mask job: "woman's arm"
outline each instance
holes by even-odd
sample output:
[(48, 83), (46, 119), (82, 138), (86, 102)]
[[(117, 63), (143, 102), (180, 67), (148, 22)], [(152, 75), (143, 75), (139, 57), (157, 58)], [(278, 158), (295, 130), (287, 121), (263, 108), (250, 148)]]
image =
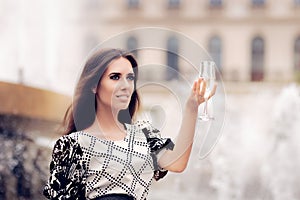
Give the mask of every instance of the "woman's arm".
[(85, 182), (83, 175), (85, 171), (85, 164), (81, 161), (82, 151), (78, 143), (73, 139), (67, 136), (61, 136), (56, 142), (53, 149), (52, 158), (50, 165), (50, 176), (44, 188), (43, 193), (46, 198), (56, 200), (62, 199), (66, 200), (81, 199), (85, 199), (85, 190), (84, 186)]
[[(177, 139), (173, 150), (171, 151), (168, 150), (163, 153), (159, 160), (159, 165), (163, 168), (170, 171), (177, 172), (182, 172), (186, 167), (191, 153), (196, 124), (198, 112), (198, 106), (205, 101), (204, 96), (206, 88), (206, 83), (204, 79), (200, 78), (194, 82), (191, 94), (188, 99), (186, 103), (181, 125)], [(215, 94), (216, 88), (215, 84), (208, 98), (210, 98)]]

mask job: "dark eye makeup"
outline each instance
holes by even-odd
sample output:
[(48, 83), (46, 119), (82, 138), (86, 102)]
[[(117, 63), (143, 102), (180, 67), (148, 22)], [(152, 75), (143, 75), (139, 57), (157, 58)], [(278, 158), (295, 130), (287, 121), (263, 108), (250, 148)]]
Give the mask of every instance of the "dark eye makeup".
[[(109, 76), (110, 79), (115, 80), (119, 80), (121, 77), (121, 73), (111, 73)], [(129, 80), (135, 80), (135, 75), (133, 73), (129, 73), (126, 78)]]
[(115, 80), (119, 80), (120, 78), (120, 74), (118, 73), (112, 73), (114, 74), (110, 74), (109, 78), (110, 76), (110, 79)]

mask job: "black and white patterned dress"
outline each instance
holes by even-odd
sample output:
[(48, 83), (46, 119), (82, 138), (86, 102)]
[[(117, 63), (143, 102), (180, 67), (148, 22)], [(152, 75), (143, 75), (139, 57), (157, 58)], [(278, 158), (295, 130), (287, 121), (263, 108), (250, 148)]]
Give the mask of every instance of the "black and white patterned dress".
[(174, 145), (170, 139), (161, 138), (159, 131), (148, 122), (143, 121), (132, 124), (125, 124), (127, 135), (123, 140), (115, 141), (101, 139), (82, 131), (77, 132), (66, 135), (58, 139), (53, 149), (52, 160), (50, 164), (50, 178), (44, 190), (44, 195), (50, 199), (93, 199), (100, 196), (113, 193), (130, 195), (138, 200), (142, 200), (146, 199), (153, 178), (157, 180), (163, 177), (167, 172), (160, 168), (157, 162), (157, 154), (163, 149), (173, 149)]

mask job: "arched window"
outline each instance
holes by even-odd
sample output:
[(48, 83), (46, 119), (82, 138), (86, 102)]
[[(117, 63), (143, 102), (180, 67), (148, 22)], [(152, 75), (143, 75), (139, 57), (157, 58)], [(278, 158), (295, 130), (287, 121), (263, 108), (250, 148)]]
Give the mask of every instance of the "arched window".
[(299, 35), (295, 41), (294, 50), (294, 67), (295, 71), (300, 72), (300, 37)]
[(137, 55), (138, 42), (136, 38), (137, 37), (131, 36), (127, 39), (126, 48), (127, 50), (134, 54), (134, 55), (137, 59), (138, 53)]
[(178, 77), (178, 55), (179, 43), (177, 38), (173, 36), (172, 36), (168, 38), (167, 43), (167, 64), (168, 68), (166, 72), (166, 79), (168, 80), (177, 79)]
[(213, 36), (209, 41), (209, 43), (208, 47), (209, 53), (212, 58), (216, 64), (216, 65), (221, 73), (222, 69), (222, 42), (219, 36)]
[(252, 48), (251, 53), (252, 53), (251, 58), (251, 80), (254, 81), (259, 81), (263, 80), (264, 76), (264, 42), (263, 38), (259, 37), (255, 37), (252, 41), (251, 48)]
[(210, 7), (214, 8), (215, 7), (221, 7), (223, 3), (222, 0), (211, 0), (209, 1)]
[(138, 8), (139, 6), (139, 2), (140, 4), (139, 0), (127, 0), (127, 7), (130, 8)]
[(179, 8), (180, 4), (180, 0), (168, 0), (168, 7), (171, 8)]
[(264, 6), (265, 4), (265, 0), (252, 0), (252, 6), (256, 7), (259, 6)]

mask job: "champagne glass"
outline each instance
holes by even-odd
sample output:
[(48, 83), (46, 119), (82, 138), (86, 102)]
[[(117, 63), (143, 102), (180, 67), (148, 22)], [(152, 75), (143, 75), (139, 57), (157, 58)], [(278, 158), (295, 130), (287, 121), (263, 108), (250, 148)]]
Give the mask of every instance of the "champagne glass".
[(208, 108), (208, 100), (211, 90), (212, 90), (215, 83), (216, 76), (215, 71), (215, 64), (213, 61), (205, 60), (200, 63), (199, 72), (199, 78), (203, 78), (206, 82), (206, 91), (204, 95), (205, 103), (204, 101), (203, 112), (198, 115), (198, 118), (203, 121), (207, 121), (212, 120), (215, 118), (209, 113)]

